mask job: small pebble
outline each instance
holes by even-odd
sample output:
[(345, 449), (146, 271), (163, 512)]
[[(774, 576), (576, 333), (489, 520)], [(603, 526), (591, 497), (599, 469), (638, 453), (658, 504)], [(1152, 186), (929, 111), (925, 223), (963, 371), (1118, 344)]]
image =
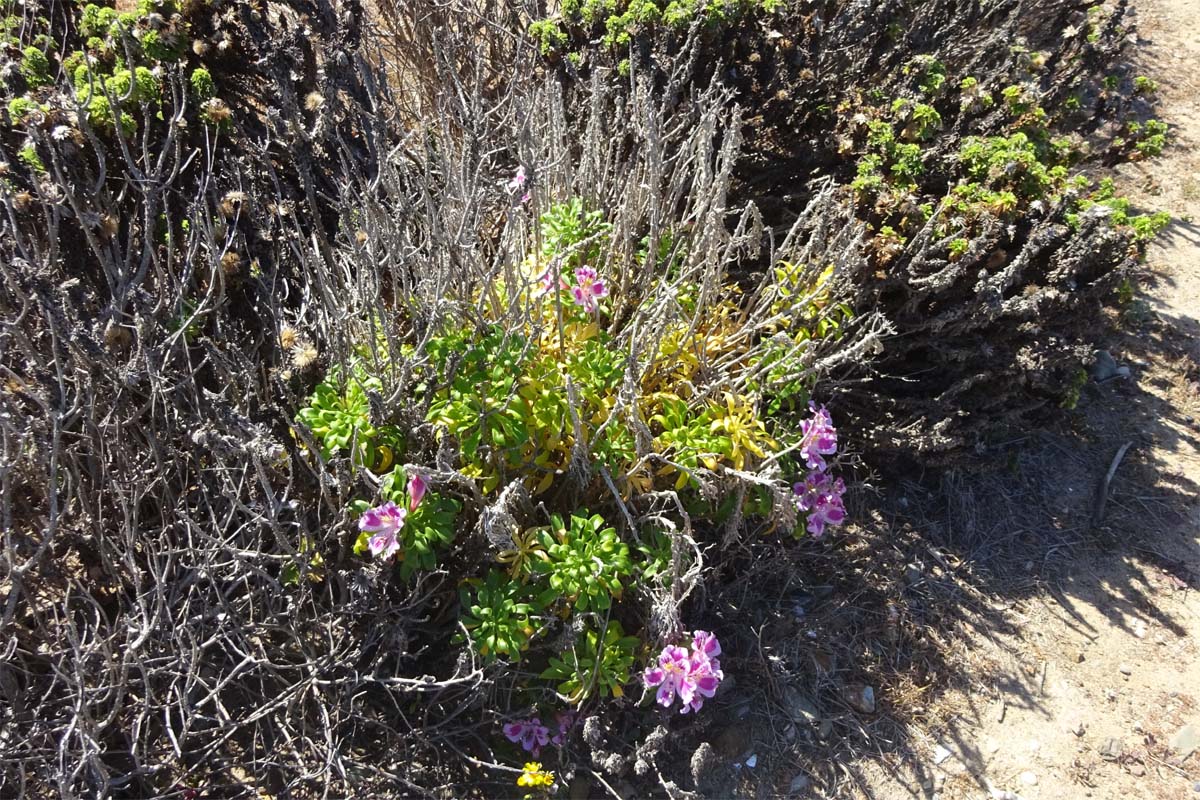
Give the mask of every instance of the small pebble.
[(1119, 671), (1124, 675), (1129, 677), (1132, 673), (1132, 668), (1127, 664), (1122, 664), (1119, 667)]
[(1021, 773), (1020, 778), (1023, 783), (1030, 786), (1035, 786), (1038, 782), (1038, 778), (1036, 774), (1031, 771), (1026, 771)]

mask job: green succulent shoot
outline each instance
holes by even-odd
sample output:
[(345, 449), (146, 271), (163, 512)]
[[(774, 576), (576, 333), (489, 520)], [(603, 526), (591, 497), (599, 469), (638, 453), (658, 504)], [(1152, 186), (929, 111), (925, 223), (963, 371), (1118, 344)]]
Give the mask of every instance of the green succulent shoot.
[[(526, 585), (497, 570), (491, 570), (483, 581), (477, 578), (466, 581), (468, 585), (459, 591), (462, 611), (461, 622), (476, 652), (486, 661), (491, 662), (501, 655), (517, 661), (534, 633), (531, 616), (542, 610)], [(456, 639), (463, 640), (461, 633)]]
[(341, 370), (333, 369), (317, 387), (307, 404), (297, 414), (297, 420), (305, 425), (319, 442), (321, 456), (327, 460), (340, 453), (353, 451), (352, 458), (355, 463), (377, 472), (384, 472), (394, 463), (395, 451), (402, 443), (400, 432), (391, 426), (377, 428), (371, 424), (368, 391), (382, 392), (382, 385), (379, 379), (368, 375), (361, 365), (351, 366), (349, 379), (341, 381)]
[(608, 610), (614, 597), (619, 597), (623, 589), (622, 578), (630, 576), (633, 571), (629, 548), (599, 514), (589, 516), (584, 512), (570, 516), (569, 523), (564, 523), (561, 517), (554, 514), (550, 528), (542, 530), (539, 538), (546, 553), (536, 566), (537, 571), (547, 576), (550, 589), (543, 594), (543, 602), (548, 603), (559, 596), (564, 596), (573, 601), (578, 611)]
[(586, 629), (573, 648), (561, 658), (551, 656), (548, 667), (541, 673), (541, 678), (559, 681), (557, 690), (568, 697), (572, 703), (578, 703), (592, 696), (598, 690), (614, 697), (624, 697), (623, 686), (630, 681), (630, 673), (640, 641), (636, 636), (625, 636), (620, 623), (614, 620), (608, 623), (603, 633), (590, 628)]

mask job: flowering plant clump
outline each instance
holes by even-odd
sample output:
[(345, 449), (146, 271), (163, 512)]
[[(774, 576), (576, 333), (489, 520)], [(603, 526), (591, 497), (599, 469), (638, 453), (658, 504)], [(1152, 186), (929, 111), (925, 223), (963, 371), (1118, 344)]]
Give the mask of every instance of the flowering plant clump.
[(527, 719), (514, 721), (503, 726), (504, 735), (509, 741), (520, 744), (524, 750), (536, 757), (540, 754), (540, 750), (550, 741), (549, 729), (541, 723), (540, 718), (535, 717)]
[(427, 482), (419, 474), (405, 482), (404, 471), (396, 468), (379, 482), (384, 503), (368, 508), (366, 502), (358, 501), (355, 506), (361, 513), (358, 522), (360, 534), (353, 550), (360, 555), (369, 554), (384, 561), (398, 560), (402, 577), (406, 579), (417, 569), (432, 569), (436, 564), (436, 551), (450, 544), (454, 540), (456, 518), (461, 505), (451, 498), (429, 493)]
[(815, 538), (821, 537), (828, 526), (838, 526), (844, 522), (846, 514), (843, 499), (845, 485), (842, 479), (829, 474), (825, 456), (835, 456), (837, 451), (837, 433), (828, 410), (810, 403), (812, 418), (801, 422), (801, 438), (799, 453), (810, 470), (803, 480), (794, 484), (793, 493), (798, 510), (806, 515), (808, 532)]
[(643, 681), (648, 688), (657, 687), (656, 698), (660, 706), (671, 707), (677, 695), (681, 704), (680, 713), (685, 714), (703, 707), (704, 699), (713, 697), (723, 676), (718, 657), (722, 654), (719, 642), (714, 634), (696, 629), (690, 651), (680, 646), (669, 645), (663, 649), (655, 666), (648, 667), (643, 674)]

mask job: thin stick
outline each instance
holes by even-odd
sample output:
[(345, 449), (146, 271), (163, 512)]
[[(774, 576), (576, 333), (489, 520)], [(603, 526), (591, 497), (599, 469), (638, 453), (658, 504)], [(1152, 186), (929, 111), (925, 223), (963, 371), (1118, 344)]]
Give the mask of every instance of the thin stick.
[(1117, 452), (1113, 459), (1102, 483), (1098, 489), (1091, 522), (1093, 528), (1100, 523), (1103, 517), (1109, 494), (1110, 485), (1116, 471), (1128, 450), (1132, 446), (1132, 441), (1123, 444)]

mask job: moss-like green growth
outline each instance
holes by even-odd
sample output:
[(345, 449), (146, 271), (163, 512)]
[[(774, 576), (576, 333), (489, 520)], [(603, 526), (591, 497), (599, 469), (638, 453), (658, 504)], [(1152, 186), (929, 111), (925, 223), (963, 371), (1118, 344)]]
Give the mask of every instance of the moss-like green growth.
[(50, 71), (50, 62), (45, 52), (33, 46), (24, 48), (20, 70), (21, 74), (31, 88), (42, 86), (51, 82), (52, 78)]
[(38, 154), (34, 144), (25, 144), (18, 152), (18, 159), (33, 171), (37, 173), (44, 173), (47, 171), (44, 163)]
[(571, 29), (584, 29), (588, 33), (582, 41), (591, 41), (594, 27), (602, 29), (601, 43), (604, 48), (626, 48), (634, 37), (663, 27), (678, 32), (686, 31), (693, 23), (712, 25), (734, 22), (756, 12), (774, 14), (785, 8), (784, 0), (562, 0), (559, 18), (538, 20), (530, 24), (530, 34), (544, 55), (570, 48)]
[(545, 56), (557, 51), (564, 47), (568, 40), (567, 34), (556, 21), (549, 19), (542, 19), (530, 24), (529, 33), (537, 44), (540, 52)]
[(13, 124), (24, 124), (27, 120), (29, 116), (38, 111), (46, 111), (47, 107), (34, 101), (27, 97), (22, 96), (14, 98), (8, 102), (8, 113)]
[(210, 73), (207, 69), (201, 67), (193, 70), (189, 79), (193, 92), (201, 99), (206, 100), (214, 96), (216, 91), (214, 82)]

